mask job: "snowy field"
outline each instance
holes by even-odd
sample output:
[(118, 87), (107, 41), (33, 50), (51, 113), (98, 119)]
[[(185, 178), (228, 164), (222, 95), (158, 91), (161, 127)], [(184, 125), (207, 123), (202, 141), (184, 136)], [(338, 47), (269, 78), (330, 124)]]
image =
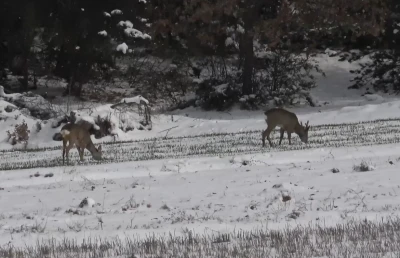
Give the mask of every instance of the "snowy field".
[[(61, 142), (52, 141), (51, 137), (56, 130), (46, 127), (31, 137), (27, 150), (12, 149), (5, 139), (0, 143), (0, 254), (7, 255), (7, 248), (16, 247), (23, 249), (49, 239), (53, 242), (37, 246), (31, 255), (35, 252), (49, 244), (54, 250), (100, 239), (109, 245), (105, 250), (115, 250), (111, 253), (90, 257), (161, 257), (144, 255), (153, 247), (160, 253), (164, 252), (160, 246), (155, 247), (156, 239), (146, 252), (138, 241), (141, 256), (128, 256), (121, 246), (126, 242), (137, 246), (127, 238), (146, 239), (150, 236), (172, 238), (170, 234), (183, 237), (184, 241), (198, 241), (191, 251), (179, 246), (184, 242), (169, 243), (177, 253), (168, 257), (216, 257), (212, 253), (199, 255), (201, 242), (210, 244), (206, 238), (198, 238), (192, 235), (219, 236), (214, 242), (227, 244), (213, 248), (230, 249), (222, 257), (245, 257), (233, 252), (232, 245), (254, 241), (252, 247), (259, 247), (251, 257), (278, 257), (354, 257), (348, 252), (360, 250), (366, 254), (374, 253), (373, 257), (397, 257), (400, 247), (396, 245), (385, 246), (387, 238), (398, 242), (400, 223), (397, 218), (400, 208), (400, 102), (392, 97), (376, 95), (362, 98), (361, 91), (347, 91), (350, 65), (322, 59), (320, 62), (328, 77), (318, 79), (319, 87), (311, 93), (320, 103), (331, 101), (322, 107), (289, 109), (298, 113), (300, 121), (310, 121), (309, 144), (302, 144), (297, 135), (292, 138), (292, 145), (288, 145), (286, 134), (282, 146), (261, 148), (261, 133), (266, 127), (262, 111), (202, 112), (192, 108), (154, 117), (152, 131), (132, 131), (113, 139), (109, 137), (94, 141), (96, 145), (102, 142), (104, 160), (96, 163), (85, 150), (85, 162), (79, 165), (77, 149), (70, 150), (71, 165), (61, 165)], [(321, 246), (310, 238), (318, 238), (318, 231), (306, 231), (307, 227), (320, 228), (335, 228), (330, 245)], [(362, 238), (358, 243), (351, 234), (358, 228), (370, 233), (371, 239)], [(9, 120), (0, 122), (2, 134), (14, 123)], [(282, 256), (299, 252), (302, 245), (310, 247), (302, 255)], [(69, 257), (89, 257), (94, 251), (87, 247), (87, 253)], [(255, 240), (267, 237), (270, 242), (264, 246)], [(272, 139), (277, 144), (278, 132), (274, 131)], [(277, 230), (275, 236), (268, 235), (269, 230)], [(298, 233), (299, 226), (308, 233)], [(367, 221), (383, 223), (369, 225)], [(384, 235), (392, 229), (393, 235)], [(193, 256), (182, 256), (186, 252)]]

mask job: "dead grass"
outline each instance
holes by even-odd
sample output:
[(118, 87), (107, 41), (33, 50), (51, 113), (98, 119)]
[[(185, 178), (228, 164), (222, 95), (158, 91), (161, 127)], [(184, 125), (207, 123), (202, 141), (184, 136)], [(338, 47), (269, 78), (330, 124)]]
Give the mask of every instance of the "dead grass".
[(179, 237), (171, 235), (163, 237), (151, 236), (141, 240), (129, 238), (123, 239), (116, 238), (108, 240), (90, 238), (81, 243), (73, 239), (64, 239), (60, 241), (54, 239), (38, 242), (33, 246), (28, 246), (21, 248), (15, 248), (10, 245), (0, 246), (0, 257), (9, 258), (62, 257), (78, 258), (101, 257), (186, 257), (194, 258), (201, 257), (250, 257), (254, 258), (275, 257), (367, 257), (375, 258), (384, 257), (399, 257), (400, 251), (400, 218), (395, 217), (375, 222), (363, 221), (352, 221), (332, 227), (327, 228), (316, 226), (299, 226), (295, 228), (278, 231), (273, 230), (241, 231), (230, 234), (198, 235), (189, 230), (184, 231), (184, 235)]

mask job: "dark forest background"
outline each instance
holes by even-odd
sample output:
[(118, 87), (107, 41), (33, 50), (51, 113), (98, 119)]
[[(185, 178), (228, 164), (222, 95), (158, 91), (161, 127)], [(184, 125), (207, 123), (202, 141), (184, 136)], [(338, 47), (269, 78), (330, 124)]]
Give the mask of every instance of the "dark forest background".
[[(351, 71), (357, 75), (349, 88), (371, 87), (377, 91), (396, 93), (400, 92), (400, 3), (395, 0), (245, 0), (126, 0), (104, 1), (80, 0), (1, 0), (0, 5), (0, 84), (9, 92), (33, 91), (52, 86), (44, 82), (61, 81), (64, 85), (57, 95), (62, 96), (72, 96), (83, 99), (112, 100), (127, 94), (138, 93), (151, 100), (166, 99), (175, 108), (196, 105), (206, 109), (224, 110), (238, 103), (245, 109), (257, 109), (261, 104), (273, 100), (277, 105), (294, 104), (297, 99), (304, 98), (313, 106), (313, 102), (308, 93), (315, 85), (315, 73), (323, 73), (311, 59), (316, 54), (329, 48), (336, 51), (331, 55), (339, 55), (341, 61), (355, 61), (369, 54), (371, 61), (364, 64), (359, 70)], [(47, 97), (48, 90), (41, 92)], [(193, 97), (184, 97), (194, 92)]]

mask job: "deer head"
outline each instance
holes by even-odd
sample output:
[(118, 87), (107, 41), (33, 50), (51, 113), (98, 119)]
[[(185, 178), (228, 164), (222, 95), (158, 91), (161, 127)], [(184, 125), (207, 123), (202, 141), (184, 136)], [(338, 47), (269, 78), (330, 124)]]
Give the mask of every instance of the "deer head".
[(92, 155), (93, 159), (97, 160), (101, 160), (102, 158), (102, 147), (100, 144), (98, 148), (96, 148), (96, 149), (93, 153), (92, 151)]
[(308, 141), (308, 132), (310, 128), (309, 123), (309, 121), (307, 121), (307, 123), (303, 126), (302, 122), (300, 122), (300, 125), (302, 129), (299, 134), (299, 136), (301, 140), (303, 143), (307, 143)]

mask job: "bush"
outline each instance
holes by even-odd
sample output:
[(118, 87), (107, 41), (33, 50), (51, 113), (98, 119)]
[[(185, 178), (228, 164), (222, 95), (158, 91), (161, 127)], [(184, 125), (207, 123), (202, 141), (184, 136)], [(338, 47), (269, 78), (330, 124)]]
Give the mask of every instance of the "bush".
[(386, 48), (370, 53), (371, 62), (360, 64), (361, 68), (350, 72), (357, 74), (353, 80), (353, 84), (348, 88), (359, 88), (370, 85), (377, 91), (381, 91), (387, 93), (400, 93), (400, 47), (399, 49), (400, 41), (400, 6), (397, 1), (392, 0), (388, 2), (390, 12), (385, 23), (385, 31), (381, 38), (381, 44)]
[(308, 56), (293, 53), (283, 50), (276, 50), (275, 52), (270, 52), (260, 61), (261, 65), (255, 77), (256, 82), (258, 85), (257, 99), (264, 103), (268, 101), (273, 100), (277, 106), (288, 104), (292, 105), (297, 103), (303, 98), (310, 102), (309, 91), (316, 86), (315, 79), (311, 72), (314, 70), (324, 75), (324, 73), (319, 69), (317, 64), (311, 62)]
[(397, 94), (400, 93), (400, 51), (392, 50), (386, 50), (384, 51), (378, 51), (370, 55), (371, 61), (364, 64), (360, 64), (361, 68), (360, 69), (351, 71), (351, 72), (356, 74), (356, 77), (352, 80), (353, 84), (348, 88), (353, 88), (357, 89), (361, 88), (370, 84), (376, 91), (381, 91), (385, 93), (393, 92)]
[(206, 110), (216, 110), (221, 111), (226, 110), (233, 106), (236, 103), (238, 103), (241, 94), (241, 90), (240, 85), (233, 82), (223, 82), (216, 79), (209, 79), (202, 82), (196, 92), (197, 98), (196, 105), (197, 105)]
[(23, 120), (21, 124), (16, 124), (14, 130), (11, 134), (10, 131), (7, 131), (8, 137), (8, 141), (12, 140), (11, 141), (12, 146), (13, 145), (15, 145), (18, 143), (25, 142), (25, 148), (27, 144), (29, 139), (30, 130), (28, 130), (28, 126), (24, 120)]
[(353, 170), (357, 172), (362, 172), (373, 171), (375, 168), (371, 165), (364, 161), (362, 161), (359, 165), (355, 165), (353, 166)]

